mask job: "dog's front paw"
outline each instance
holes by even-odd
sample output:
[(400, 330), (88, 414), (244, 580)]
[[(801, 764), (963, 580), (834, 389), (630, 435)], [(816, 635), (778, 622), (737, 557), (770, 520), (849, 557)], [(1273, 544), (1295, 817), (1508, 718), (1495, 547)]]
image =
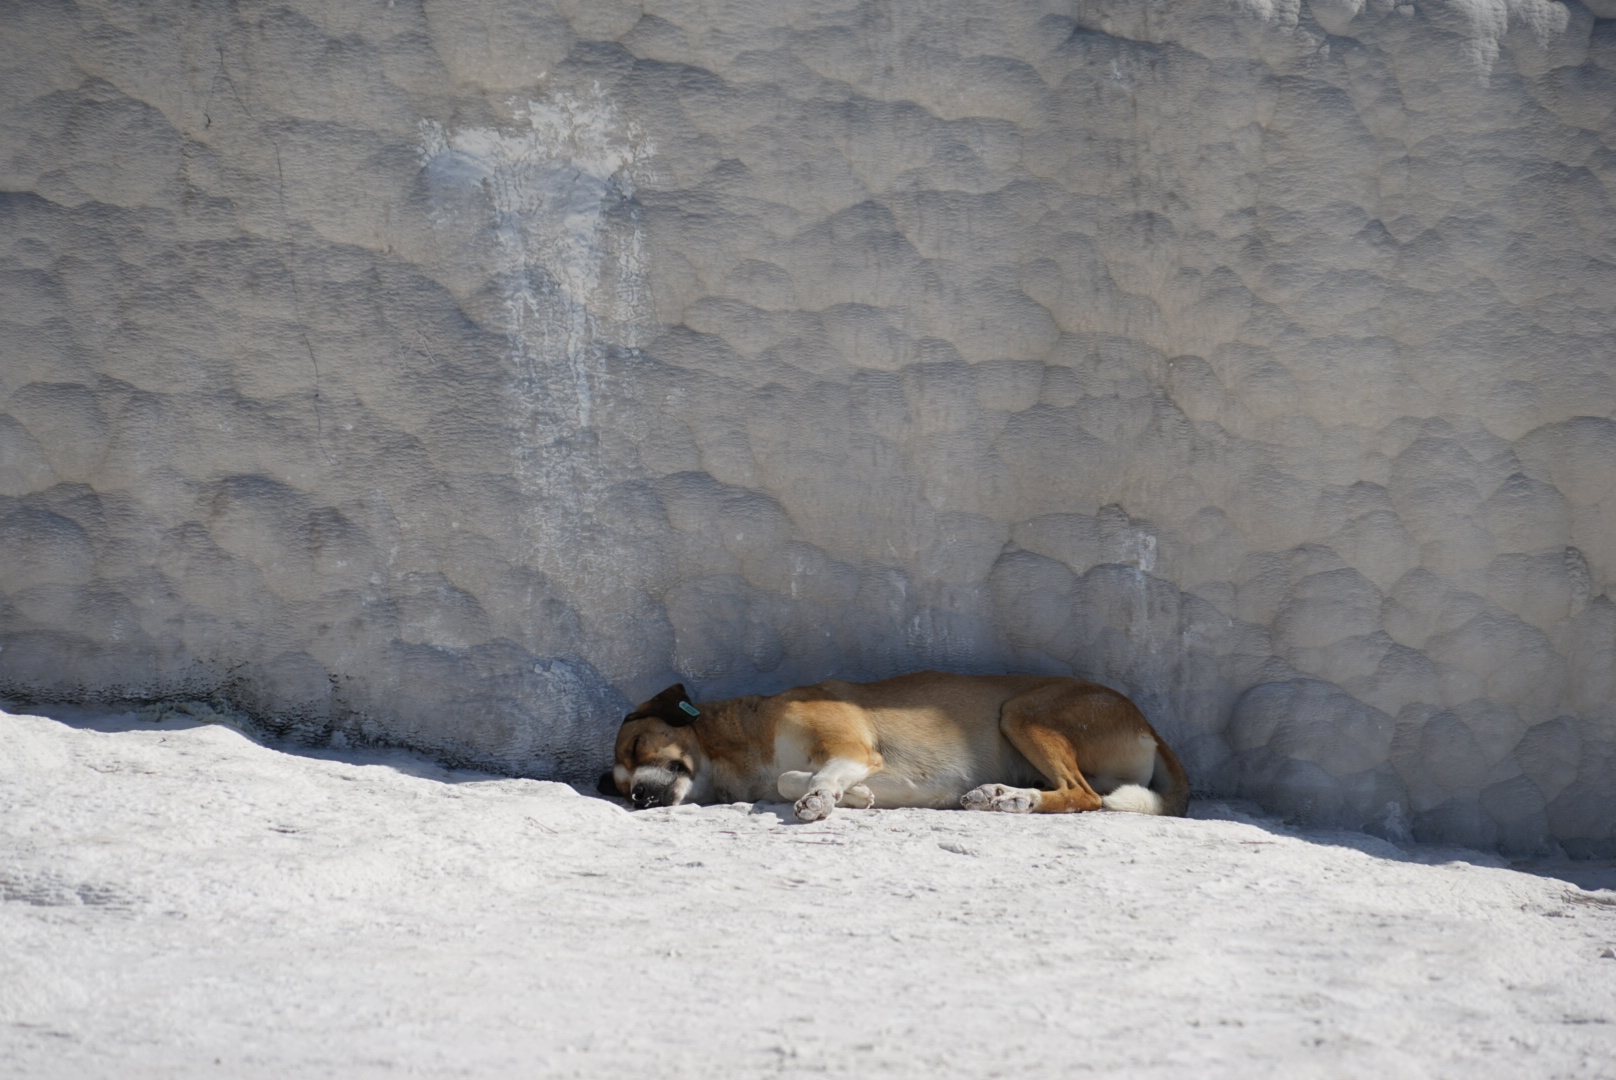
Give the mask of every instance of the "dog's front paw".
[(1000, 784), (984, 784), (968, 792), (961, 797), (961, 804), (965, 809), (1014, 813), (1029, 813), (1037, 807), (1040, 793), (1033, 789), (1015, 788)]
[(861, 809), (869, 809), (874, 808), (876, 801), (873, 793), (865, 784), (857, 784), (848, 788), (839, 801), (839, 805)]
[(828, 816), (840, 797), (840, 792), (822, 788), (807, 793), (794, 804), (795, 815), (801, 821), (810, 822), (822, 819)]

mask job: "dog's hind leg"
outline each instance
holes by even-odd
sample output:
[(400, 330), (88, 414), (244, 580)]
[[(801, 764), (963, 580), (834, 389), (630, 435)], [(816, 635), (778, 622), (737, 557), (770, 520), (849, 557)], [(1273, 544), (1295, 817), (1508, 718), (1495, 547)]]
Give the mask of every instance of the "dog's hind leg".
[(1001, 711), (1000, 728), (1007, 739), (1050, 784), (1049, 790), (1033, 790), (988, 783), (969, 792), (960, 801), (965, 808), (1009, 812), (1059, 813), (1096, 810), (1102, 808), (1102, 798), (1090, 785), (1079, 765), (1077, 750), (1066, 728), (1082, 725), (1081, 719), (1075, 724), (1071, 713), (1090, 704), (1084, 700), (1073, 701), (1068, 687), (1061, 685), (1033, 691), (1006, 702)]
[(1018, 788), (996, 783), (981, 785), (962, 796), (961, 804), (965, 809), (1017, 813), (1028, 813), (1038, 808), (1044, 793), (1036, 789)]

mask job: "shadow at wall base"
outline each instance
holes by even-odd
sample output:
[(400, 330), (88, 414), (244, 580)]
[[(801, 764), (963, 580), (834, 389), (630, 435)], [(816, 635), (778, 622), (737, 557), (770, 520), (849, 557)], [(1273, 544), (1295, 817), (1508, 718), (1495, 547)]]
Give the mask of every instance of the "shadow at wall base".
[[(449, 766), (588, 785), (607, 761), (620, 719), (631, 705), (590, 663), (574, 657), (538, 657), (505, 640), (457, 650), (396, 641), (333, 672), (305, 651), (287, 651), (261, 662), (222, 657), (202, 661), (60, 633), (35, 632), (0, 636), (0, 696), (23, 708), (49, 703), (157, 707), (171, 714), (235, 723), (266, 740), (311, 747), (384, 747), (424, 753)], [(1390, 718), (1320, 679), (1295, 679), (1259, 684), (1239, 696), (1224, 732), (1164, 733), (1182, 752), (1200, 796), (1245, 798), (1298, 825), (1357, 830), (1397, 843), (1448, 844), (1524, 857), (1613, 858), (1616, 854), (1616, 745), (1607, 720), (1566, 717), (1533, 727), (1488, 771), (1432, 768)], [(1226, 741), (1229, 753), (1185, 755), (1199, 740)], [(1431, 776), (1470, 778), (1463, 787), (1443, 788)], [(1428, 750), (1449, 744), (1414, 738)]]
[(40, 633), (0, 637), (0, 697), (21, 709), (49, 704), (120, 706), (224, 719), (263, 739), (297, 745), (407, 749), (428, 755), (448, 765), (540, 779), (584, 783), (598, 773), (629, 703), (586, 661), (568, 657), (537, 657), (505, 641), (456, 650), (400, 642), (336, 675), (305, 653), (289, 651), (263, 663), (223, 657), (205, 660), (171, 658), (133, 647), (109, 647), (64, 634)]
[(1417, 843), (1454, 845), (1519, 857), (1567, 857), (1578, 860), (1616, 858), (1616, 838), (1610, 827), (1611, 806), (1616, 805), (1616, 784), (1611, 777), (1581, 776), (1549, 804), (1529, 778), (1520, 775), (1471, 793), (1454, 794), (1433, 805), (1416, 809), (1408, 790), (1390, 762), (1344, 777), (1333, 776), (1314, 762), (1281, 757), (1264, 746), (1232, 757), (1203, 794), (1248, 799), (1295, 825), (1359, 830), (1398, 844)]

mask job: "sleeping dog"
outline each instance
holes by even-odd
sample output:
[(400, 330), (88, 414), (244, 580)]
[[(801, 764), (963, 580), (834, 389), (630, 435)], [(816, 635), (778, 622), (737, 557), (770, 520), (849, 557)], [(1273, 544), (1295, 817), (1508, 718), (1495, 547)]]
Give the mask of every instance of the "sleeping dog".
[(671, 686), (626, 716), (617, 737), (613, 770), (601, 778), (602, 793), (630, 798), (636, 807), (786, 799), (803, 822), (824, 818), (836, 807), (951, 807), (1021, 813), (1056, 813), (1107, 809), (1182, 816), (1187, 808), (1189, 783), (1178, 759), (1126, 696), (1089, 681), (1056, 676), (976, 676), (921, 672), (866, 684), (828, 681), (767, 697), (752, 695), (696, 706), (681, 685)]

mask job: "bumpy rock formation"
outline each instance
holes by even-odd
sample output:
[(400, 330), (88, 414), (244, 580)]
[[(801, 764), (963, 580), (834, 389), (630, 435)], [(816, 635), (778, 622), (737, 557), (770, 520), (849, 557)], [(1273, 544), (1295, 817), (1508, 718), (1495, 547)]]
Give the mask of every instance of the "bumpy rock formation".
[(1236, 0), (638, 0), (115, 3), (37, 0), (0, 16), (0, 692), (16, 698), (216, 698), (306, 740), (385, 740), (541, 776), (582, 776), (599, 765), (624, 702), (681, 677), (707, 697), (925, 667), (1083, 672), (1127, 689), (1179, 748), (1200, 788), (1246, 795), (1317, 821), (1516, 850), (1616, 851), (1616, 0)]

